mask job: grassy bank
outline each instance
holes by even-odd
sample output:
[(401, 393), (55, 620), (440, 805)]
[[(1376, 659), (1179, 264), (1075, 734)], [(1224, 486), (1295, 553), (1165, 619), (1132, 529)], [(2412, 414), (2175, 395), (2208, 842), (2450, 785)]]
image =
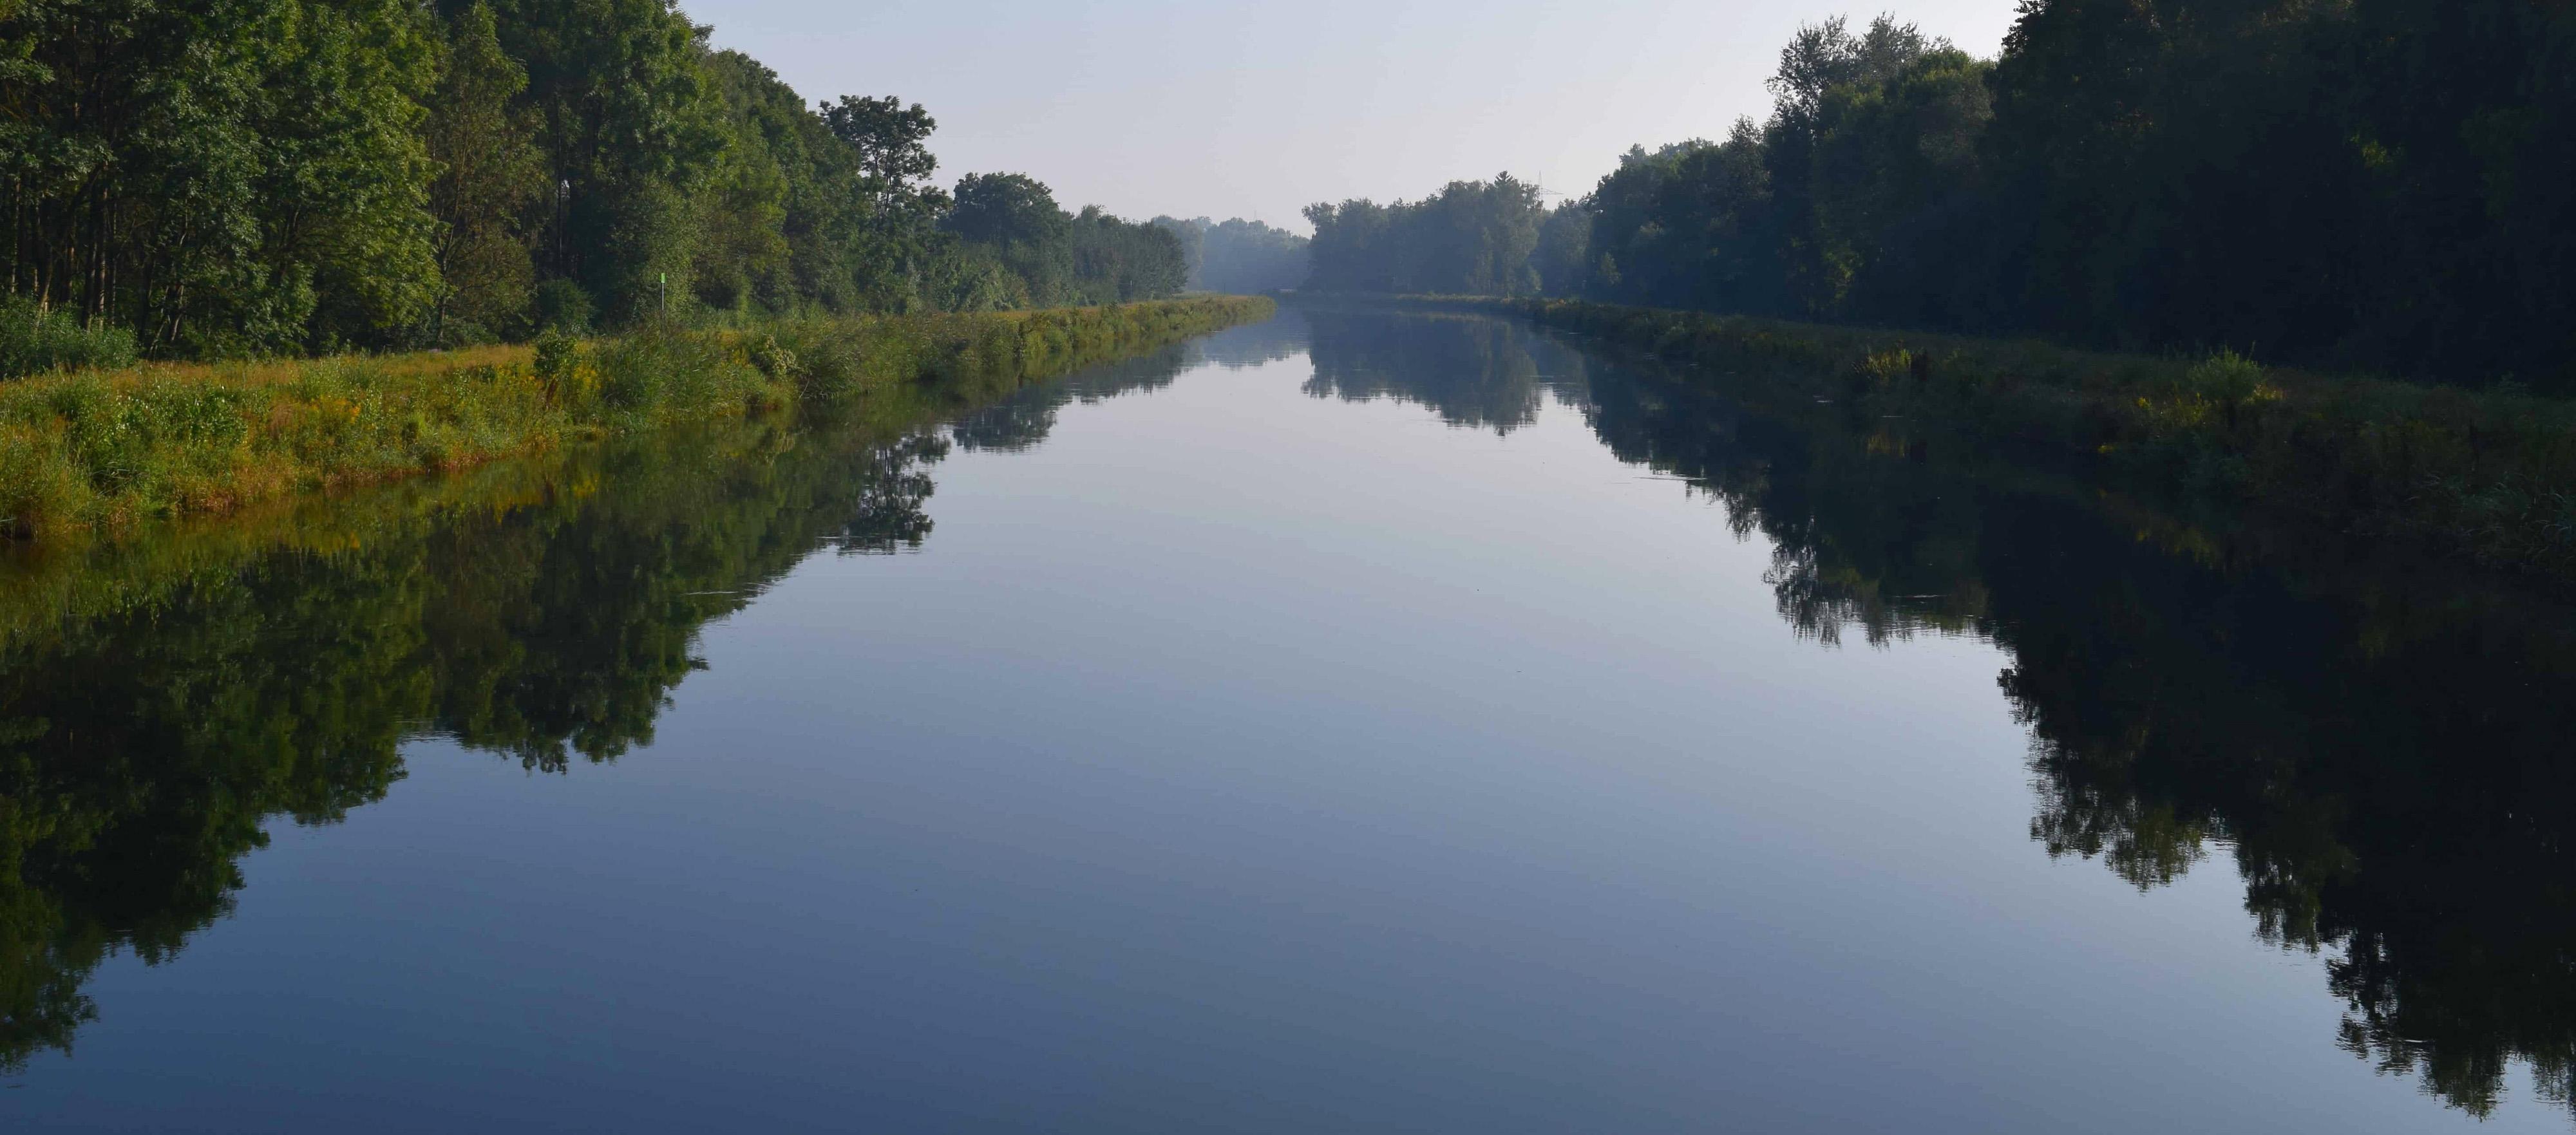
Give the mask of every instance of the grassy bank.
[(2499, 389), (2484, 392), (2262, 367), (2226, 352), (2198, 357), (2157, 357), (2076, 351), (2039, 343), (1831, 326), (1579, 302), (1436, 298), (1407, 301), (1418, 305), (1521, 315), (1620, 347), (1717, 372), (1746, 393), (1832, 404), (1845, 413), (1904, 423), (1917, 439), (2025, 447), (2062, 454), (2143, 491), (2241, 502), (2355, 533), (2417, 537), (2485, 561), (2560, 575), (2576, 572), (2576, 403)]
[(936, 382), (959, 401), (1270, 314), (1270, 300), (1206, 297), (1093, 308), (784, 322), (755, 332), (656, 329), (618, 338), (439, 353), (242, 364), (168, 365), (56, 374), (0, 384), (0, 537), (53, 542), (86, 533), (121, 531), (149, 518), (224, 513), (303, 492), (464, 469), (581, 439), (801, 405), (899, 395), (919, 383)]

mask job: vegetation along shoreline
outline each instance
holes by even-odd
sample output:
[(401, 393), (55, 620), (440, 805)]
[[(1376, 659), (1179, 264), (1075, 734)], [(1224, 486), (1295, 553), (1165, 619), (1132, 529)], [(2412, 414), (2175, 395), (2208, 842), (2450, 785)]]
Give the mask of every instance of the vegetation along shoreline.
[(2506, 387), (2483, 391), (2266, 367), (2226, 351), (2192, 357), (2093, 352), (2031, 341), (1844, 326), (1568, 300), (1483, 297), (1395, 296), (1408, 306), (1507, 314), (1722, 375), (1742, 391), (1830, 401), (1847, 413), (1904, 424), (1920, 441), (1934, 431), (2075, 459), (2104, 475), (2148, 492), (2248, 506), (2357, 534), (2410, 538), (2493, 565), (2565, 579), (2576, 571), (2576, 405)]
[(43, 543), (127, 528), (158, 517), (217, 514), (300, 492), (457, 470), (582, 439), (880, 395), (920, 381), (945, 383), (966, 400), (1272, 314), (1272, 300), (1251, 297), (1205, 296), (1102, 306), (1019, 311), (785, 319), (751, 330), (689, 330), (661, 325), (591, 341), (549, 335), (528, 346), (485, 346), (459, 351), (61, 372), (0, 384), (0, 538)]

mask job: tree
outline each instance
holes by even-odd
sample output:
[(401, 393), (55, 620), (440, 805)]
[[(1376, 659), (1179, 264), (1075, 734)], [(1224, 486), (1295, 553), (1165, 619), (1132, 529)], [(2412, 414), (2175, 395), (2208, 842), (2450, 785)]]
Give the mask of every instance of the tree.
[(528, 69), (527, 98), (536, 110), (560, 199), (539, 241), (540, 274), (579, 281), (611, 320), (637, 320), (658, 310), (666, 284), (670, 294), (689, 295), (699, 233), (695, 194), (724, 158), (728, 140), (723, 102), (707, 73), (702, 35), (669, 0), (493, 0), (503, 48)]
[(531, 208), (547, 196), (545, 157), (532, 141), (536, 116), (514, 102), (527, 85), (524, 69), (502, 52), (489, 6), (478, 2), (450, 22), (446, 63), (424, 134), (427, 154), (440, 168), (430, 187), (430, 210), (440, 223), (433, 247), (441, 283), (430, 316), (434, 342), (523, 334), (534, 274), (526, 224)]
[(11, 289), (92, 319), (134, 327), (148, 352), (234, 355), (389, 341), (426, 309), (435, 291), (434, 224), (425, 201), (431, 166), (419, 136), (421, 104), (436, 76), (436, 36), (425, 12), (395, 0), (289, 0), (257, 6), (185, 6), (142, 0), (25, 0), (1, 14), (0, 175), (9, 185), (5, 276)]
[(1304, 213), (1317, 230), (1311, 246), (1313, 272), (1308, 285), (1321, 290), (1376, 292), (1432, 292), (1513, 295), (1534, 294), (1538, 281), (1529, 266), (1544, 209), (1537, 187), (1504, 173), (1489, 182), (1454, 181), (1420, 203), (1399, 201), (1383, 206), (1364, 200), (1311, 205)]
[[(849, 191), (862, 225), (861, 247), (853, 258), (854, 282), (872, 307), (899, 310), (922, 304), (940, 305), (936, 292), (955, 294), (961, 255), (941, 241), (937, 225), (951, 207), (947, 193), (928, 182), (938, 163), (925, 146), (937, 123), (918, 103), (906, 107), (893, 95), (876, 98), (845, 96), (836, 103), (822, 104), (821, 117), (829, 133), (841, 143), (855, 171)], [(967, 287), (965, 303), (986, 304), (994, 301), (990, 289)]]
[(859, 173), (878, 200), (894, 194), (917, 194), (926, 191), (926, 180), (937, 169), (937, 161), (925, 145), (937, 124), (918, 102), (906, 108), (894, 95), (875, 98), (844, 96), (837, 103), (823, 104), (822, 117), (830, 132), (854, 153)]
[(1046, 186), (1020, 173), (969, 175), (958, 183), (946, 227), (968, 241), (991, 245), (1023, 244), (1038, 245), (1060, 240), (1070, 224)]
[(1147, 222), (1129, 222), (1107, 214), (1097, 206), (1086, 206), (1073, 220), (1069, 233), (1073, 257), (1074, 291), (1080, 302), (1094, 304), (1116, 303), (1177, 295), (1187, 284), (1188, 265), (1181, 239), (1167, 228)]
[(1042, 307), (1056, 303), (1068, 296), (1075, 273), (1070, 242), (1071, 223), (1044, 184), (1020, 173), (967, 175), (956, 185), (953, 208), (943, 222), (943, 228), (1004, 267), (1026, 284), (1028, 302)]

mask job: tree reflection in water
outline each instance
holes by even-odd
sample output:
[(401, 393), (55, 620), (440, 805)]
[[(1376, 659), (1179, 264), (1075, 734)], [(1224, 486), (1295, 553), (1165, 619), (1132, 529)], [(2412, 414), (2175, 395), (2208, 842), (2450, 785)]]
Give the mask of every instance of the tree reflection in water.
[(2204, 525), (1882, 423), (1848, 421), (1835, 406), (1746, 404), (1697, 381), (1605, 361), (1507, 322), (1318, 308), (1288, 319), (1032, 389), (943, 429), (861, 424), (788, 435), (754, 425), (602, 451), (563, 464), (504, 502), (379, 526), (345, 545), (255, 556), (126, 588), (137, 598), (42, 621), (12, 615), (0, 661), (0, 1064), (66, 1046), (95, 1011), (82, 984), (115, 951), (160, 961), (227, 910), (271, 818), (327, 824), (389, 791), (405, 740), (433, 733), (555, 773), (646, 744), (672, 689), (697, 666), (696, 633), (822, 546), (873, 554), (918, 547), (930, 534), (931, 467), (954, 448), (1020, 450), (1042, 443), (1061, 404), (1159, 388), (1199, 361), (1251, 367), (1311, 345), (1316, 397), (1416, 401), (1457, 427), (1508, 432), (1534, 422), (1550, 397), (1578, 412), (1617, 458), (1670, 474), (1722, 503), (1731, 526), (1774, 544), (1768, 582), (1792, 632), (1821, 644), (1889, 645), (1922, 633), (1980, 635), (2011, 654), (2000, 687), (2029, 736), (2039, 798), (2030, 833), (2049, 854), (2099, 858), (2130, 884), (2150, 889), (2232, 856), (2263, 939), (2321, 955), (2346, 1015), (2338, 1044), (2479, 1114), (2494, 1106), (2515, 1057), (2564, 1105), (2576, 1074), (2575, 866), (2576, 786), (2565, 739), (2576, 734), (2576, 618), (2564, 602), (2460, 571), (2238, 519)]
[[(157, 963), (231, 909), (242, 854), (264, 845), (272, 817), (323, 825), (383, 796), (402, 775), (401, 744), (437, 735), (555, 774), (647, 744), (673, 689), (698, 667), (697, 633), (826, 544), (847, 555), (917, 549), (930, 534), (931, 469), (952, 447), (1022, 449), (1042, 439), (1057, 405), (1164, 386), (1201, 360), (1238, 367), (1286, 357), (1300, 345), (1291, 328), (1254, 324), (1023, 390), (946, 428), (909, 421), (844, 421), (793, 433), (755, 422), (632, 440), (510, 475), (382, 494), (340, 506), (359, 517), (288, 552), (235, 553), (222, 543), (230, 527), (172, 537), (174, 548), (106, 556), (71, 587), (36, 587), (28, 570), (9, 580), (25, 595), (69, 595), (93, 607), (66, 617), (12, 607), (0, 634), (0, 1069), (69, 1045), (97, 1009), (81, 988), (103, 959), (123, 950)], [(453, 496), (430, 515), (413, 508), (421, 491)], [(182, 546), (186, 538), (219, 545), (213, 554)]]
[(1792, 632), (1830, 647), (1851, 633), (1878, 647), (1924, 632), (1979, 635), (2012, 655), (1998, 683), (2029, 737), (2038, 801), (2030, 832), (2050, 855), (2099, 858), (2130, 885), (2160, 887), (2219, 854), (2234, 858), (2259, 937), (2282, 948), (2321, 953), (2345, 1015), (2336, 1043), (2387, 1071), (2412, 1074), (2456, 1107), (2484, 1116), (2499, 1102), (2510, 1061), (2525, 1060), (2548, 1099), (2570, 1107), (2576, 1064), (2576, 759), (2576, 611), (2564, 600), (2447, 564), (2231, 516), (2196, 525), (2062, 478), (1895, 432), (1903, 423), (1851, 421), (1831, 405), (1752, 406), (1648, 365), (1613, 365), (1521, 330), (1459, 319), (1348, 313), (1316, 315), (1317, 396), (1386, 396), (1423, 403), (1452, 423), (1510, 429), (1536, 409), (1528, 375), (1544, 373), (1620, 459), (1674, 475), (1722, 502), (1733, 527), (1774, 544), (1769, 584)]

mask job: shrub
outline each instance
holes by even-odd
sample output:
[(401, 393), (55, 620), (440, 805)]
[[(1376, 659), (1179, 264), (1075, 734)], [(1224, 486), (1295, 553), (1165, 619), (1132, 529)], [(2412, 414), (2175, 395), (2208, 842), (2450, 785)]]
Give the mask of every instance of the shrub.
[(534, 344), (533, 372), (540, 381), (548, 400), (559, 405), (571, 405), (584, 399), (595, 385), (597, 376), (583, 365), (581, 342), (577, 339), (550, 331), (538, 337)]
[(0, 425), (0, 539), (23, 539), (76, 524), (92, 494), (91, 486), (64, 446), (60, 432), (22, 425)]
[(2260, 365), (2230, 350), (2223, 349), (2185, 369), (2182, 382), (2186, 393), (2203, 399), (2227, 411), (2254, 401), (2263, 389), (2264, 370)]
[(132, 332), (106, 324), (90, 325), (24, 297), (0, 295), (0, 380), (59, 370), (106, 369), (131, 365), (136, 357), (136, 342)]
[(572, 280), (556, 279), (539, 284), (533, 291), (531, 302), (531, 316), (534, 327), (540, 332), (577, 336), (589, 333), (596, 307), (588, 293)]
[(684, 331), (659, 325), (603, 344), (596, 354), (602, 399), (613, 410), (664, 419), (704, 415), (727, 404), (782, 401), (781, 388), (772, 387), (763, 375), (730, 349), (721, 333)]
[(783, 346), (775, 334), (762, 334), (752, 341), (748, 349), (748, 361), (766, 377), (774, 381), (786, 382), (794, 380), (802, 373), (796, 353)]

